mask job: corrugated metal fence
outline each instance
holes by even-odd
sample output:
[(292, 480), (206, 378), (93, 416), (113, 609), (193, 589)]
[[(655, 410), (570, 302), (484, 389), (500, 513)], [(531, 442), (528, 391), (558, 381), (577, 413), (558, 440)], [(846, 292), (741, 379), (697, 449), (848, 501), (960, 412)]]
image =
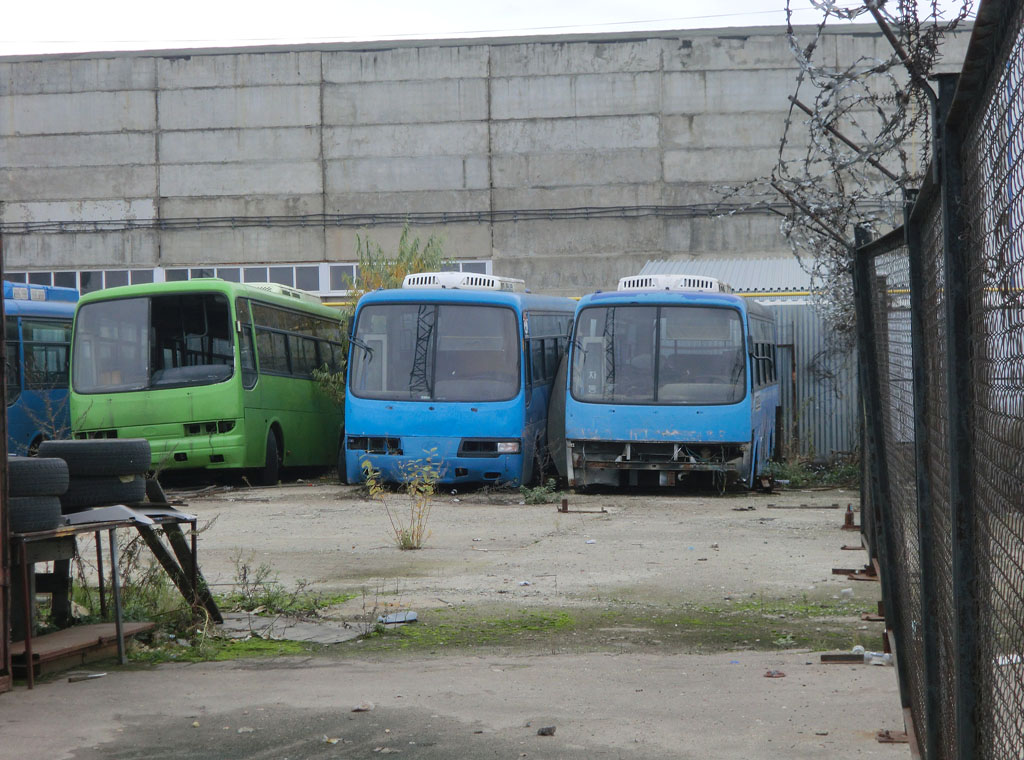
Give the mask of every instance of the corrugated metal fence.
[(881, 566), (887, 623), (895, 640), (902, 701), (909, 710), (921, 755), (928, 760), (1002, 760), (1024, 758), (1024, 5), (1018, 0), (982, 2), (962, 75), (940, 77), (936, 118), (937, 163), (907, 214), (905, 228), (858, 249), (855, 275), (869, 477), (862, 526), (869, 549)]

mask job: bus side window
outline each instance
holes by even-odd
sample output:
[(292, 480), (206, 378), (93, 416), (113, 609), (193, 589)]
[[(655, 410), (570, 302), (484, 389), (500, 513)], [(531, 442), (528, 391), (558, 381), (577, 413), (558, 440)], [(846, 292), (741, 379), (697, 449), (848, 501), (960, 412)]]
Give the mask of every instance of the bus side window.
[(18, 333), (18, 323), (16, 317), (7, 317), (5, 327), (6, 336), (5, 373), (7, 388), (7, 404), (10, 405), (17, 400), (21, 390), (21, 378), (19, 354), (20, 350), (20, 343)]
[(256, 384), (258, 376), (255, 353), (253, 342), (251, 319), (248, 301), (244, 299), (236, 299), (236, 315), (241, 328), (239, 335), (239, 346), (242, 384), (245, 389), (252, 389)]
[(532, 380), (534, 384), (539, 384), (543, 383), (545, 378), (544, 355), (543, 341), (539, 339), (530, 339), (530, 360), (532, 375)]

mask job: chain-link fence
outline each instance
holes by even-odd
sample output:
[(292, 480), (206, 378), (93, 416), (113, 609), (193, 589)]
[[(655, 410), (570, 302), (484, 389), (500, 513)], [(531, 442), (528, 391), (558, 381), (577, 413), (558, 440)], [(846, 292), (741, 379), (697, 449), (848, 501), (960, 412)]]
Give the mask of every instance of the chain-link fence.
[(908, 210), (904, 228), (858, 249), (856, 282), (866, 438), (870, 448), (862, 527), (868, 547), (881, 568), (886, 619), (895, 643), (903, 704), (910, 709), (920, 755), (928, 760), (1024, 759), (1024, 5), (1021, 1), (982, 2), (962, 74), (939, 78), (937, 104), (938, 164)]

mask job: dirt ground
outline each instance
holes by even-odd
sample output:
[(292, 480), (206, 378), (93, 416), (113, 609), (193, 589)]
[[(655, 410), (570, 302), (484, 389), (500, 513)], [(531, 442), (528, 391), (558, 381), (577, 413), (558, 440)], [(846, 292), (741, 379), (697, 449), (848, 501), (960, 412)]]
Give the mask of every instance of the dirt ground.
[[(795, 491), (772, 494), (735, 493), (724, 496), (610, 492), (590, 495), (567, 494), (569, 512), (560, 512), (561, 502), (527, 505), (518, 491), (446, 493), (435, 498), (429, 517), (429, 535), (420, 551), (397, 550), (384, 506), (355, 487), (312, 482), (265, 489), (233, 489), (205, 496), (171, 491), (189, 502), (186, 510), (213, 524), (200, 535), (199, 556), (206, 579), (218, 589), (237, 583), (240, 566), (268, 565), (287, 587), (305, 579), (315, 589), (383, 595), (414, 609), (487, 603), (575, 607), (618, 601), (655, 604), (710, 603), (747, 598), (830, 598), (853, 585), (830, 569), (865, 562), (864, 554), (841, 551), (841, 545), (860, 542), (856, 535), (839, 531), (847, 505), (859, 506), (857, 493), (843, 490)], [(401, 494), (387, 494), (386, 501), (398, 518), (409, 519), (409, 500)], [(854, 588), (855, 596), (872, 606), (878, 589), (872, 584)]]
[[(615, 492), (568, 496), (568, 513), (556, 503), (528, 505), (517, 492), (447, 493), (434, 498), (425, 548), (411, 552), (396, 549), (384, 506), (352, 487), (317, 481), (263, 489), (239, 487), (207, 493), (172, 491), (207, 527), (200, 535), (198, 560), (207, 579), (219, 594), (238, 584), (240, 573), (264, 566), (281, 585), (353, 596), (325, 613), (334, 620), (360, 620), (383, 611), (416, 610), (418, 631), (484, 628), (532, 615), (571, 623), (507, 628), (498, 637), (413, 638), (410, 648), (380, 646), (373, 641), (340, 643), (307, 657), (109, 670), (108, 677), (72, 685), (59, 678), (0, 697), (0, 758), (266, 758), (373, 757), (382, 752), (425, 758), (820, 758), (909, 758), (908, 746), (876, 743), (877, 729), (903, 730), (894, 668), (821, 664), (818, 649), (800, 644), (820, 630), (830, 644), (881, 646), (881, 626), (860, 621), (860, 611), (874, 608), (879, 586), (831, 574), (832, 567), (860, 567), (866, 560), (865, 552), (842, 550), (859, 536), (840, 529), (847, 504), (858, 505), (857, 493), (838, 490), (726, 495)], [(407, 518), (409, 504), (399, 495), (385, 497), (394, 512)], [(558, 726), (554, 737), (537, 737), (537, 727)], [(375, 705), (369, 713), (350, 712), (361, 701)], [(380, 641), (403, 641), (397, 632)], [(819, 604), (828, 612), (805, 614)]]

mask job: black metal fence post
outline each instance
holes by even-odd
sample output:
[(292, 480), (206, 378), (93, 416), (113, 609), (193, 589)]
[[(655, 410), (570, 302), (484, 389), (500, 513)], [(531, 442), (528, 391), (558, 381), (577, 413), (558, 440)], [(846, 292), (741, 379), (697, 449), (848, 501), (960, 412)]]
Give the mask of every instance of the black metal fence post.
[(920, 622), (922, 626), (924, 681), (925, 687), (923, 736), (919, 735), (924, 760), (939, 760), (939, 725), (941, 720), (939, 659), (936, 562), (934, 554), (934, 524), (932, 516), (933, 504), (928, 463), (928, 449), (929, 441), (927, 417), (932, 400), (927, 392), (929, 388), (923, 318), (925, 306), (924, 297), (924, 270), (922, 258), (924, 251), (921, 238), (921, 220), (913, 216), (916, 194), (907, 198), (904, 216), (909, 268), (910, 289), (916, 492), (919, 561), (921, 572)]
[(979, 619), (975, 549), (976, 533), (974, 524), (973, 455), (970, 430), (971, 376), (969, 277), (965, 239), (963, 176), (961, 153), (963, 142), (962, 125), (949, 123), (948, 115), (957, 86), (957, 75), (940, 75), (939, 80), (939, 117), (937, 125), (939, 154), (946, 297), (948, 445), (950, 467), (949, 488), (953, 532), (952, 551), (953, 601), (955, 612), (955, 700), (957, 759), (966, 760), (981, 756), (982, 747), (978, 709), (978, 651)]

